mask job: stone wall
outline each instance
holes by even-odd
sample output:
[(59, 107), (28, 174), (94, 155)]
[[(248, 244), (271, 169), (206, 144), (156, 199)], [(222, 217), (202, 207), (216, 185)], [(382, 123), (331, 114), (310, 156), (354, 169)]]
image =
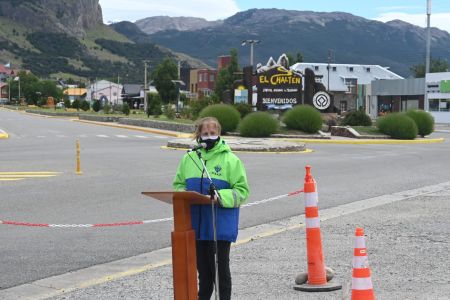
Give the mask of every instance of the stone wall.
[(190, 133), (194, 132), (195, 128), (195, 125), (191, 124), (185, 124), (175, 123), (160, 121), (148, 120), (144, 120), (125, 118), (119, 118), (121, 119), (117, 122), (120, 124), (136, 126), (151, 128), (166, 130), (181, 132)]

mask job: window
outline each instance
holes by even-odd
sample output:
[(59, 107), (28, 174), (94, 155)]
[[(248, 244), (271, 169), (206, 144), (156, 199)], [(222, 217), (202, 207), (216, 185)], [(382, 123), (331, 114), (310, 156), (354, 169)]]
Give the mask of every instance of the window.
[(354, 71), (354, 68), (353, 67), (349, 67), (349, 71), (352, 72)]
[(210, 77), (210, 82), (214, 82), (215, 78), (214, 74), (211, 74)]
[(341, 101), (340, 104), (340, 108), (341, 112), (343, 112), (347, 111), (347, 101)]
[(319, 70), (319, 66), (316, 66), (314, 67), (316, 72), (317, 71)]
[(429, 102), (429, 111), (440, 112), (450, 112), (450, 99), (430, 99)]
[(368, 66), (366, 69), (366, 72), (370, 72), (371, 70), (370, 66), (369, 68)]
[(203, 80), (203, 74), (199, 74), (199, 82), (202, 82)]
[(332, 70), (335, 71), (337, 70), (337, 67), (332, 67)]

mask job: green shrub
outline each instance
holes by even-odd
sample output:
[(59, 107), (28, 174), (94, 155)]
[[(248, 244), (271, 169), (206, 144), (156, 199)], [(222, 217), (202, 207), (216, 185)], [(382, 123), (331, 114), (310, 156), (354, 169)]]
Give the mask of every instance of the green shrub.
[(349, 126), (370, 126), (372, 125), (372, 121), (370, 117), (363, 111), (354, 111), (349, 113), (345, 116), (345, 117), (342, 122), (342, 125)]
[(418, 134), (423, 137), (432, 133), (434, 129), (434, 118), (427, 112), (420, 110), (410, 110), (405, 114), (409, 117), (415, 122), (418, 128)]
[(109, 104), (105, 104), (103, 108), (104, 114), (108, 114), (111, 113), (111, 106)]
[(130, 108), (128, 103), (124, 103), (122, 106), (122, 113), (127, 116), (130, 114)]
[(47, 99), (41, 98), (39, 100), (38, 98), (37, 105), (40, 107), (45, 106), (47, 103)]
[(187, 106), (183, 107), (183, 108), (180, 113), (181, 117), (185, 119), (191, 119), (192, 117), (192, 111), (190, 107), (186, 107)]
[(291, 110), (285, 113), (283, 121), (289, 129), (299, 130), (303, 131), (307, 133), (315, 133), (322, 128), (322, 118), (320, 113), (314, 107), (307, 105), (301, 105), (295, 107)]
[(234, 104), (234, 106), (239, 112), (241, 116), (241, 118), (245, 118), (244, 117), (252, 112), (252, 106), (248, 104), (244, 103), (237, 103), (239, 104)]
[(386, 116), (379, 119), (377, 125), (378, 129), (383, 133), (392, 137), (396, 139), (414, 139), (417, 137), (418, 131), (417, 125), (415, 123), (411, 118), (402, 113), (391, 113)]
[(90, 104), (85, 100), (83, 100), (80, 105), (81, 109), (84, 111), (88, 111), (90, 108)]
[(152, 115), (157, 117), (161, 115), (162, 113), (162, 102), (160, 96), (157, 94), (148, 94), (148, 99), (147, 116), (148, 116)]
[(222, 129), (222, 134), (234, 131), (237, 127), (239, 123), (240, 119), (240, 113), (232, 105), (222, 104), (216, 104), (207, 107), (202, 110), (200, 114), (200, 118), (209, 117), (214, 117), (218, 120), (221, 125)]
[(101, 104), (99, 100), (94, 100), (93, 105), (93, 110), (96, 112), (100, 111), (101, 107)]
[(168, 118), (166, 119), (173, 120), (175, 118), (176, 114), (176, 113), (171, 104), (167, 105), (165, 105), (164, 108), (164, 115)]
[(64, 107), (66, 108), (70, 108), (71, 107), (71, 103), (69, 99), (64, 99)]
[(202, 110), (206, 108), (206, 107), (210, 105), (210, 100), (207, 98), (202, 98), (204, 99), (195, 100), (191, 100), (189, 104), (191, 111), (191, 115), (194, 120), (198, 118)]
[(72, 105), (72, 108), (79, 110), (80, 108), (80, 101), (77, 99), (73, 101), (71, 107)]
[(239, 127), (240, 132), (241, 136), (250, 137), (268, 137), (272, 134), (276, 133), (278, 130), (278, 120), (274, 119), (269, 113), (265, 112), (255, 112), (247, 115), (242, 121)]

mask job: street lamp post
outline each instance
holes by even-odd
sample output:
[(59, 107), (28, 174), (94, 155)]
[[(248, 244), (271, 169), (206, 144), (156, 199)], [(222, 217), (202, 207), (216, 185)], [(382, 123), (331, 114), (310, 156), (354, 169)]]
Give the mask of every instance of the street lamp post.
[(246, 46), (248, 43), (250, 46), (250, 64), (253, 68), (254, 63), (253, 58), (254, 60), (254, 45), (258, 44), (262, 41), (258, 40), (243, 40), (242, 42), (242, 46)]
[(425, 73), (429, 73), (430, 71), (430, 53), (431, 53), (430, 49), (431, 43), (431, 39), (430, 34), (431, 36), (430, 29), (431, 10), (432, 4), (432, 0), (427, 0), (427, 28), (426, 47), (426, 64)]

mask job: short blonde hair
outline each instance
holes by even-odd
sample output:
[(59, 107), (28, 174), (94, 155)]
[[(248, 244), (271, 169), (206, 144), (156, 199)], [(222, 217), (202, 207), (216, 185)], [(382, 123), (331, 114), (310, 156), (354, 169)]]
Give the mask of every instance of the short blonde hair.
[(214, 117), (204, 117), (206, 118), (199, 119), (196, 123), (196, 127), (193, 137), (196, 141), (199, 141), (201, 136), (201, 132), (205, 124), (214, 123), (217, 129), (219, 136), (221, 132), (221, 126), (218, 120)]

